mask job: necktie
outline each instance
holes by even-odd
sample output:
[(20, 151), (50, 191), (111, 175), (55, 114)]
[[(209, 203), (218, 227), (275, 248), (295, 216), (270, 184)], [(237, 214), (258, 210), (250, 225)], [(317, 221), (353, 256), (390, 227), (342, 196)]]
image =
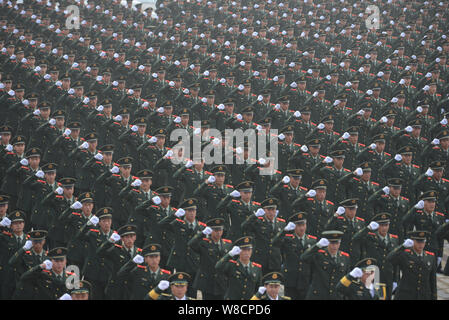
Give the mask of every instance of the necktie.
[(250, 274), (249, 266), (245, 266), (245, 270), (248, 275)]
[(156, 273), (154, 272), (152, 272), (152, 277), (153, 281), (156, 281)]
[(21, 242), (21, 237), (17, 237), (17, 244), (19, 249), (21, 245), (22, 240)]
[(386, 236), (383, 241), (385, 246), (388, 246), (388, 242)]

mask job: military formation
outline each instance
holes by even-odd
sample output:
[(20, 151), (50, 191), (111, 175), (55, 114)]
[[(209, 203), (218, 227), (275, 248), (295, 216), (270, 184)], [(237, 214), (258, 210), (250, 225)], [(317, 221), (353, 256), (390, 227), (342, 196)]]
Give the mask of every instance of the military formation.
[[(117, 0), (91, 1), (3, 0), (0, 5), (0, 299), (198, 300), (343, 300), (437, 299), (437, 272), (449, 277), (449, 261), (442, 261), (445, 241), (449, 241), (449, 75), (448, 2), (430, 1), (422, 3), (397, 0), (376, 3), (380, 15), (374, 19), (361, 1), (218, 1), (156, 1), (156, 9)], [(239, 141), (224, 134), (227, 129), (248, 131), (255, 140)], [(193, 141), (189, 152), (180, 147), (179, 132)], [(277, 146), (277, 153), (261, 148), (261, 142)], [(68, 5), (79, 7), (79, 19), (74, 19)], [(209, 156), (222, 161), (207, 162)]]

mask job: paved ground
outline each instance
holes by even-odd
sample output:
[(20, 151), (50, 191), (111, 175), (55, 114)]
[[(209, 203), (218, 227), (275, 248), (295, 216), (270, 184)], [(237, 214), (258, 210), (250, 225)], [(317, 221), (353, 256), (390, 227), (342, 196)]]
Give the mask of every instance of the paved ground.
[[(437, 274), (437, 282), (438, 296), (438, 300), (449, 300), (449, 276), (446, 276), (441, 274)], [(442, 264), (443, 270), (447, 259), (449, 255), (449, 245), (446, 241), (443, 255)]]

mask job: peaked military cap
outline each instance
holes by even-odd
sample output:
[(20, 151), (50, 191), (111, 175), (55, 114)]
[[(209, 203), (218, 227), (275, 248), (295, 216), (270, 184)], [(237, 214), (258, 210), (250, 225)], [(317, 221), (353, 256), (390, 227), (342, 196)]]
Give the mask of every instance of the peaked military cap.
[(154, 243), (146, 246), (142, 249), (142, 254), (144, 257), (150, 255), (160, 255), (161, 249), (161, 245), (159, 244)]
[(97, 211), (95, 215), (100, 219), (107, 218), (112, 218), (113, 209), (109, 207), (104, 207), (98, 210)]
[(220, 229), (224, 228), (224, 226), (225, 222), (223, 218), (215, 218), (208, 220), (206, 223), (207, 226), (213, 229)]
[(237, 185), (236, 189), (242, 192), (251, 192), (253, 191), (253, 187), (254, 183), (251, 181), (244, 181)]
[(263, 276), (262, 281), (265, 284), (281, 284), (284, 278), (282, 274), (282, 273), (275, 271), (276, 272), (271, 272)]
[(171, 285), (187, 285), (190, 280), (191, 280), (191, 276), (187, 273), (183, 272), (176, 272), (168, 278), (168, 282), (169, 281)]
[(172, 192), (174, 189), (173, 187), (169, 186), (162, 186), (155, 190), (155, 191), (158, 195), (165, 196), (171, 196)]
[(120, 227), (117, 232), (122, 237), (128, 235), (136, 234), (137, 228), (135, 225), (125, 225), (121, 227)]
[(91, 192), (84, 192), (86, 193), (82, 193), (78, 198), (78, 201), (82, 202), (80, 203), (87, 202), (94, 202), (93, 196), (95, 195)]
[(66, 257), (68, 252), (67, 248), (63, 247), (56, 247), (58, 248), (54, 248), (49, 251), (48, 252), (47, 256), (51, 259), (62, 259)]
[(31, 157), (40, 156), (41, 154), (41, 150), (38, 148), (32, 148), (28, 150), (25, 155), (27, 159), (28, 158)]
[(41, 240), (45, 239), (48, 233), (47, 231), (43, 230), (35, 230), (31, 231), (27, 234), (30, 236), (30, 240)]
[(189, 198), (184, 200), (179, 207), (183, 209), (196, 209), (198, 204), (198, 200), (194, 198)]
[(233, 245), (242, 248), (252, 248), (253, 244), (252, 245), (253, 239), (251, 236), (244, 236), (246, 237), (242, 237), (236, 240), (235, 241)]
[(346, 207), (356, 207), (357, 205), (358, 200), (357, 198), (353, 198), (351, 199), (347, 199), (341, 202), (340, 203), (341, 206)]
[(321, 233), (322, 238), (324, 238), (328, 239), (331, 242), (340, 241), (344, 233), (340, 231), (336, 230), (327, 230)]
[(383, 212), (385, 213), (380, 213), (376, 215), (372, 218), (372, 221), (374, 221), (380, 224), (383, 223), (389, 223), (391, 218), (391, 215), (388, 213)]
[(24, 222), (25, 220), (26, 215), (23, 211), (19, 210), (13, 210), (9, 215), (8, 217), (11, 221), (11, 223), (16, 222)]
[(431, 190), (423, 193), (419, 198), (421, 200), (436, 200), (436, 199), (438, 195), (437, 191), (433, 190)]

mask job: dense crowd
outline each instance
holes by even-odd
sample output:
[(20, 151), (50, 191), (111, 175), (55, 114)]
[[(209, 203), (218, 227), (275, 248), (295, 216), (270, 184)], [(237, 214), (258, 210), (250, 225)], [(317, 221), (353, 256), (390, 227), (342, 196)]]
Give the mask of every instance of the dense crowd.
[[(449, 275), (449, 262), (442, 261), (444, 241), (449, 241), (449, 122), (448, 1), (315, 1), (309, 0), (227, 1), (156, 1), (156, 10), (128, 1), (0, 1), (0, 297), (6, 299), (194, 299), (200, 290), (203, 299), (437, 299), (436, 272)], [(197, 137), (201, 145), (186, 150), (172, 133), (181, 133), (190, 138)], [(240, 141), (224, 134), (227, 129), (248, 131), (255, 140)], [(278, 147), (261, 153), (261, 141)], [(204, 162), (205, 154), (222, 161)], [(282, 283), (284, 296), (278, 295)]]

